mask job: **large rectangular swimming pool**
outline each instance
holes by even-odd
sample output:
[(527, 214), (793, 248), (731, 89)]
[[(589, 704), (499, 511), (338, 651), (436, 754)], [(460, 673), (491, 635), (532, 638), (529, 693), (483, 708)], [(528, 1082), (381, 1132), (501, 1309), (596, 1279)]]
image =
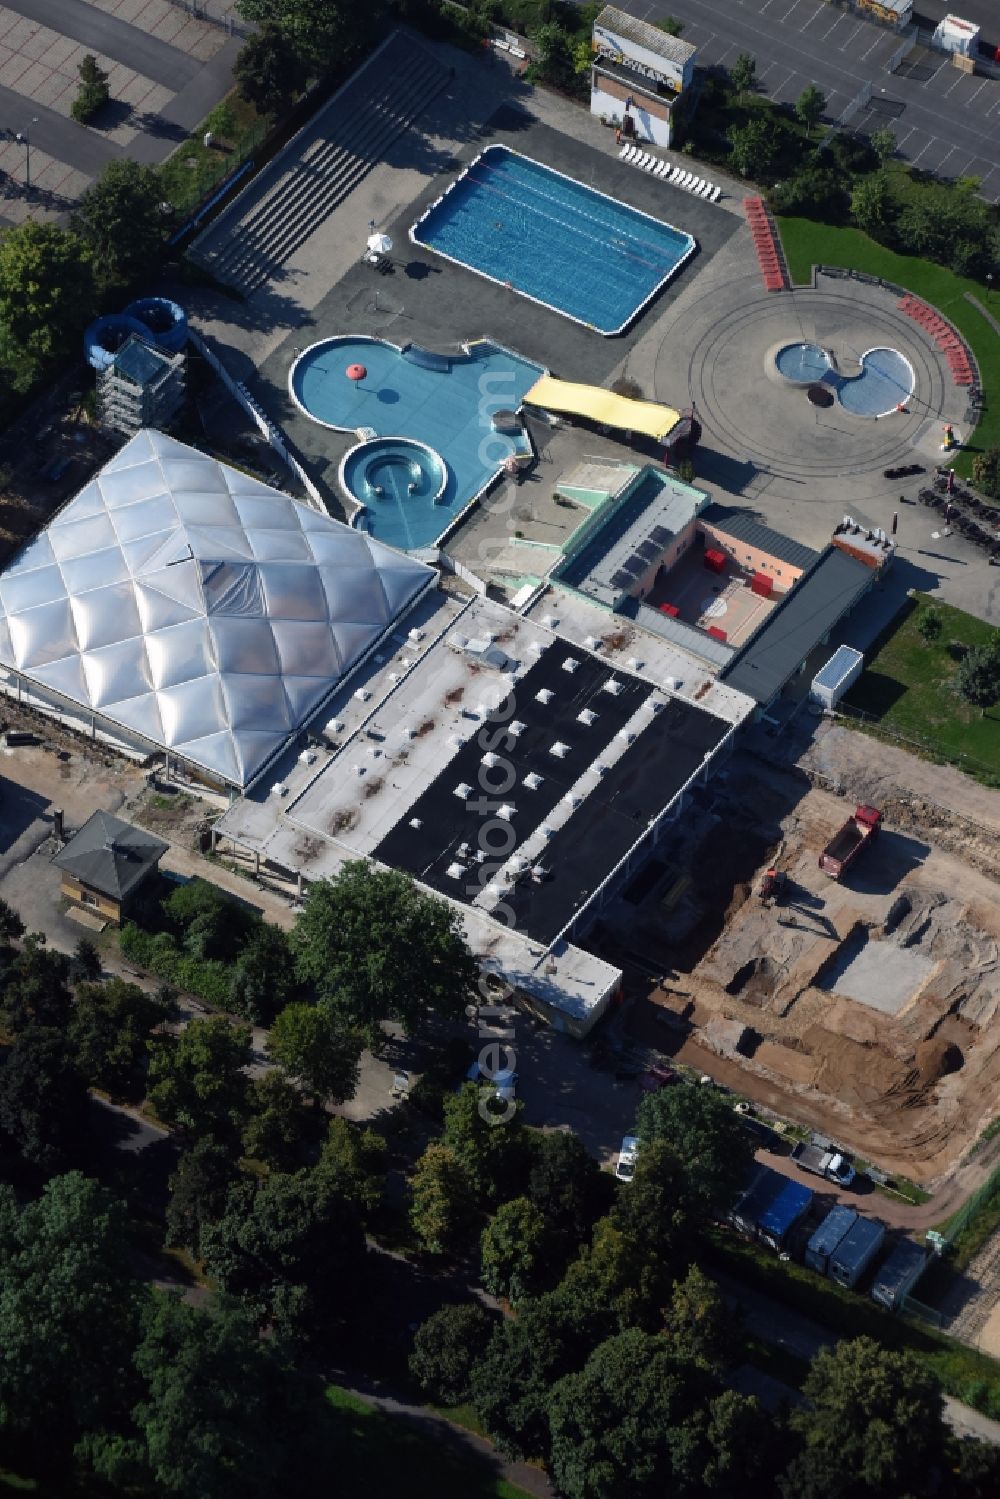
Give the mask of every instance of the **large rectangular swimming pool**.
[(605, 335), (621, 333), (697, 248), (693, 236), (503, 146), (492, 146), (483, 151), (410, 231), (412, 241)]

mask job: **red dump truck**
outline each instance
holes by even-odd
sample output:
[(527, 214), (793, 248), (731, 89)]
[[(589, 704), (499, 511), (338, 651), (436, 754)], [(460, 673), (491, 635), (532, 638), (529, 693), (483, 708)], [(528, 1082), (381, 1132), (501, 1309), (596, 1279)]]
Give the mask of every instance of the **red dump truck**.
[(819, 869), (838, 880), (856, 859), (866, 845), (877, 835), (881, 822), (881, 811), (872, 806), (863, 804), (857, 806), (855, 811), (833, 837), (819, 856)]

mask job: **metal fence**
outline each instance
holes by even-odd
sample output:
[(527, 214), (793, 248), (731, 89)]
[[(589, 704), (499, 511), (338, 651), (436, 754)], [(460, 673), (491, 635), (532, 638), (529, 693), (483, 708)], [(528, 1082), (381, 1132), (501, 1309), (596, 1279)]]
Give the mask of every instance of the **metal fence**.
[(223, 29), (230, 35), (245, 37), (251, 34), (252, 29), (238, 14), (232, 0), (168, 0), (174, 7), (183, 11), (194, 18)]
[(978, 772), (991, 777), (997, 776), (995, 768), (987, 765), (964, 753), (950, 754), (938, 744), (899, 731), (882, 724), (878, 717), (854, 706), (841, 699), (834, 711), (834, 716), (840, 715), (861, 723), (868, 731), (912, 748), (927, 755), (939, 763), (951, 764), (960, 770), (972, 773)]
[(990, 1174), (979, 1189), (972, 1195), (950, 1221), (944, 1236), (949, 1247), (962, 1234), (982, 1208), (1000, 1193), (1000, 1164)]

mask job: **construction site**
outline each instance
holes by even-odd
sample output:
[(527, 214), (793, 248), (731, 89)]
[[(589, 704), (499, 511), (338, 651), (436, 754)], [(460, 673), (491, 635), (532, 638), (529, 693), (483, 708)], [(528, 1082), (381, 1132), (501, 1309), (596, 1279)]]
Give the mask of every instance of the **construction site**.
[[(626, 1022), (635, 1040), (687, 1062), (782, 1118), (796, 1120), (836, 1140), (891, 1174), (904, 1174), (927, 1188), (940, 1187), (994, 1114), (1000, 1072), (1000, 831), (982, 821), (975, 836), (958, 813), (892, 786), (881, 747), (870, 744), (885, 816), (877, 837), (838, 879), (820, 869), (820, 856), (871, 789), (860, 766), (835, 789), (808, 763), (764, 767), (760, 756), (742, 753), (700, 797), (657, 858), (632, 884), (595, 933), (600, 951), (623, 967), (634, 1000)], [(899, 772), (921, 763), (900, 755)]]

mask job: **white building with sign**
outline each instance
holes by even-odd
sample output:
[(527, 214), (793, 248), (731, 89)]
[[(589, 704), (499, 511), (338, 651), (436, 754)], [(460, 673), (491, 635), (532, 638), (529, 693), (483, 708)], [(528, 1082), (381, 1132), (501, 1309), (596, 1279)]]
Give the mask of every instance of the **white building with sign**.
[(608, 5), (597, 15), (593, 31), (594, 60), (592, 68), (591, 113), (616, 121), (625, 137), (668, 148), (672, 141), (672, 110), (693, 79), (696, 51), (692, 45), (614, 7)]

